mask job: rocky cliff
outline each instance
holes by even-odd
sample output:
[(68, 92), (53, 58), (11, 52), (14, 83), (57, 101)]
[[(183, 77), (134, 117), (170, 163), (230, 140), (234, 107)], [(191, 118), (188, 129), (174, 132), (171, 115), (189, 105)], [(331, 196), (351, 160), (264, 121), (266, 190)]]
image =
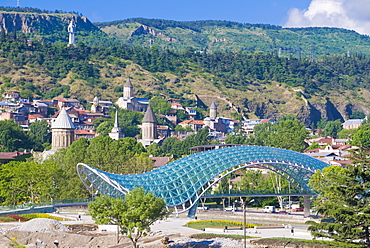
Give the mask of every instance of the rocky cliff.
[(95, 31), (100, 30), (92, 24), (86, 17), (73, 14), (48, 14), (28, 13), (6, 12), (0, 11), (0, 29), (5, 31), (5, 33), (10, 33), (16, 31), (20, 31), (24, 33), (29, 34), (37, 33), (46, 35), (68, 30), (67, 29), (68, 24), (72, 18), (76, 23), (76, 31)]

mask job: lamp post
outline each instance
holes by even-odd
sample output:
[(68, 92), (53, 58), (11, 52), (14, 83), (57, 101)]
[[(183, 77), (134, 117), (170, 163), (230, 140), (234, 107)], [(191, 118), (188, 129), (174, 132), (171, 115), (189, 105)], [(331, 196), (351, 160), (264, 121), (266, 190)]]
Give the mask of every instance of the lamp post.
[(242, 198), (243, 208), (243, 221), (244, 237), (244, 248), (246, 248), (246, 206), (251, 203), (255, 201), (254, 199), (250, 200), (248, 203), (244, 200)]

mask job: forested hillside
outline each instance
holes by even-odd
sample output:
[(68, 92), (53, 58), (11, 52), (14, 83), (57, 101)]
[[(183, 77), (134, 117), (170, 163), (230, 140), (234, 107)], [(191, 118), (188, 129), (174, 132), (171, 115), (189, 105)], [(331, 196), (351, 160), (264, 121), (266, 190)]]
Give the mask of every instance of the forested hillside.
[[(175, 98), (185, 97), (194, 99), (194, 94), (227, 98), (248, 117), (275, 118), (287, 113), (293, 113), (307, 124), (318, 121), (321, 117), (330, 120), (347, 118), (352, 111), (359, 110), (368, 114), (369, 105), (370, 58), (366, 56), (330, 56), (314, 61), (300, 59), (279, 57), (273, 54), (226, 51), (200, 53), (190, 49), (178, 52), (153, 46), (149, 49), (132, 46), (91, 47), (81, 44), (76, 47), (69, 47), (64, 43), (48, 43), (33, 41), (32, 44), (20, 38), (15, 40), (10, 36), (1, 37), (0, 57), (2, 62), (0, 67), (2, 91), (19, 90), (24, 97), (51, 98), (61, 96), (91, 100), (96, 95), (102, 99), (116, 100), (122, 93), (122, 85), (128, 76), (132, 77), (137, 95), (149, 97), (156, 95)], [(221, 112), (230, 110), (225, 104)]]
[[(347, 30), (323, 28), (295, 29), (285, 29), (276, 26), (243, 24), (223, 21), (205, 21), (183, 22), (144, 19), (140, 18), (114, 22), (97, 24), (101, 29), (110, 34), (116, 29), (115, 38), (109, 37), (78, 13), (51, 12), (34, 9), (7, 8), (0, 12), (1, 23), (8, 23), (10, 17), (20, 21), (15, 27), (20, 29), (12, 29), (10, 24), (0, 31), (0, 75), (1, 91), (19, 91), (23, 97), (44, 98), (66, 97), (77, 98), (84, 104), (97, 96), (101, 99), (116, 101), (122, 94), (122, 87), (127, 78), (131, 77), (135, 90), (135, 95), (150, 98), (154, 96), (179, 99), (193, 108), (196, 103), (205, 111), (212, 101), (216, 101), (221, 115), (234, 118), (277, 118), (291, 112), (307, 125), (312, 126), (322, 118), (327, 120), (346, 119), (355, 111), (360, 111), (370, 115), (370, 95), (369, 91), (370, 75), (370, 58), (367, 54), (370, 42), (369, 37)], [(68, 34), (66, 28), (71, 18), (77, 20), (76, 47), (66, 45)], [(178, 37), (169, 43), (183, 44), (179, 47), (164, 45), (157, 40), (166, 41), (170, 32), (174, 35), (183, 35), (183, 40)], [(126, 45), (118, 44), (117, 39), (124, 41), (121, 31), (130, 36)], [(316, 52), (316, 56), (308, 56), (303, 44)], [(298, 40), (303, 50), (289, 50), (288, 47), (294, 47)], [(232, 42), (235, 47), (229, 44), (236, 31), (241, 36)], [(209, 41), (212, 36), (217, 39), (211, 47)], [(155, 38), (149, 47), (147, 40)], [(204, 43), (192, 43), (195, 38)], [(358, 52), (348, 54), (347, 50)], [(326, 56), (318, 56), (325, 53), (330, 53)], [(244, 47), (254, 45), (253, 49)], [(227, 35), (222, 39), (221, 33)], [(311, 47), (313, 41), (315, 50)], [(280, 47), (280, 53), (275, 50)]]
[(91, 45), (102, 45), (107, 46), (120, 43), (110, 37), (94, 25), (84, 16), (75, 12), (71, 12), (67, 13), (62, 11), (53, 11), (41, 10), (33, 8), (8, 8), (0, 7), (0, 11), (1, 35), (9, 34), (15, 37), (18, 36), (24, 37), (30, 39), (42, 40), (48, 42), (68, 42), (68, 34), (67, 29), (69, 22), (73, 19), (76, 24), (76, 34), (78, 38), (77, 42), (82, 42)]
[(253, 52), (260, 51), (266, 53), (272, 53), (288, 57), (290, 56), (306, 58), (313, 60), (324, 55), (345, 54), (363, 54), (370, 55), (370, 37), (349, 30), (334, 28), (283, 28), (279, 26), (264, 24), (245, 24), (227, 21), (192, 21), (184, 22), (165, 20), (137, 18), (133, 18), (125, 20), (103, 23), (95, 23), (99, 28), (108, 34), (128, 44), (131, 44), (148, 47), (152, 44), (156, 44), (162, 47), (178, 49), (182, 50), (191, 47), (197, 50), (210, 50), (214, 51), (227, 50), (239, 50), (249, 52)]

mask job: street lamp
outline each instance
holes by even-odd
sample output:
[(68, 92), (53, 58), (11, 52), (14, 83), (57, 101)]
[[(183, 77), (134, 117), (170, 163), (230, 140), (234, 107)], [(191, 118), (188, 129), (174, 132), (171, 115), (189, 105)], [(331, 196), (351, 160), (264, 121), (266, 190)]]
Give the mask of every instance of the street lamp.
[(244, 237), (244, 248), (246, 248), (246, 206), (251, 203), (255, 201), (254, 199), (250, 200), (248, 203), (242, 199), (243, 207), (243, 217), (244, 223), (243, 221)]

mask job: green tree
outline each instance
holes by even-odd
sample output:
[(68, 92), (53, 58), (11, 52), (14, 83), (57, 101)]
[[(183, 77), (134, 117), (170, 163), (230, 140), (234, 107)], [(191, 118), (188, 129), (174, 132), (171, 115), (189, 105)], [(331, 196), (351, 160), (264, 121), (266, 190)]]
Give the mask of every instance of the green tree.
[(161, 198), (156, 197), (151, 193), (147, 193), (141, 188), (135, 188), (126, 195), (124, 199), (116, 198), (111, 198), (107, 196), (103, 196), (97, 197), (95, 201), (89, 203), (89, 210), (92, 217), (98, 224), (114, 224), (119, 226), (121, 233), (127, 234), (127, 236), (133, 244), (133, 248), (138, 248), (137, 243), (141, 237), (145, 236), (150, 231), (150, 227), (154, 222), (165, 218), (168, 214), (165, 210), (165, 201)]
[(285, 115), (279, 118), (278, 121), (279, 122), (285, 121), (288, 120), (296, 120), (297, 118), (292, 114), (289, 114)]
[(155, 143), (153, 143), (147, 147), (146, 148), (147, 151), (149, 155), (153, 155), (154, 157), (158, 157), (162, 155), (163, 152), (161, 148), (158, 144), (154, 142)]
[(316, 124), (318, 129), (325, 129), (325, 127), (327, 123), (327, 121), (323, 119), (321, 119), (316, 123), (318, 124)]
[(39, 164), (35, 162), (16, 162), (14, 161), (7, 164), (2, 165), (0, 169), (0, 195), (1, 203), (5, 205), (15, 205), (24, 202), (29, 202), (33, 203), (37, 201), (52, 201), (58, 193), (58, 185), (55, 183), (60, 172), (55, 164), (49, 163), (45, 163)]
[(361, 111), (353, 111), (351, 115), (348, 117), (351, 119), (364, 119), (366, 117), (364, 113)]
[(51, 155), (47, 160), (47, 162), (55, 164), (59, 170), (59, 173), (55, 180), (57, 184), (59, 189), (58, 193), (55, 197), (55, 199), (68, 199), (88, 197), (90, 194), (86, 188), (81, 181), (76, 171), (76, 165), (79, 163), (86, 163), (85, 159), (87, 154), (87, 150), (89, 143), (86, 138), (80, 138), (72, 143), (69, 147), (65, 149), (61, 149), (57, 150), (55, 154)]
[(246, 144), (253, 145), (267, 146), (280, 148), (292, 150), (302, 152), (306, 147), (304, 140), (307, 136), (308, 132), (302, 123), (295, 119), (293, 120), (286, 120), (279, 123), (266, 123), (260, 124), (255, 126), (254, 130), (255, 134), (246, 140)]
[(342, 130), (338, 132), (338, 138), (341, 139), (352, 139), (352, 138), (356, 133), (359, 130), (356, 128), (354, 129), (342, 129)]
[(28, 138), (24, 132), (23, 131), (20, 125), (16, 124), (14, 120), (1, 120), (0, 123), (0, 145), (1, 143), (0, 150), (2, 152), (11, 152), (16, 151), (20, 149), (27, 149), (31, 147), (31, 143), (29, 142)]
[(323, 135), (333, 137), (337, 137), (339, 132), (342, 130), (341, 122), (340, 120), (337, 120), (333, 121), (329, 121), (326, 123)]
[(50, 127), (46, 120), (38, 120), (30, 124), (28, 134), (29, 139), (32, 143), (33, 145), (33, 149), (36, 151), (42, 151), (44, 148), (45, 143), (50, 143), (51, 139)]
[(155, 98), (150, 99), (150, 106), (151, 106), (154, 113), (159, 114), (166, 114), (170, 111), (171, 107), (171, 104), (167, 101), (161, 97), (159, 96), (153, 97)]
[(311, 150), (320, 148), (320, 145), (316, 142), (315, 141), (305, 150)]
[(245, 144), (247, 137), (242, 135), (227, 135), (225, 141), (226, 144)]
[(268, 138), (271, 147), (275, 147), (292, 150), (294, 151), (301, 152), (306, 148), (305, 139), (308, 135), (308, 131), (306, 129), (303, 124), (297, 120), (288, 120), (280, 122), (276, 127), (276, 132), (271, 133)]
[(357, 146), (362, 147), (370, 148), (370, 125), (368, 124), (367, 124), (359, 127), (356, 132), (352, 137), (352, 144)]
[(337, 166), (330, 166), (325, 168), (321, 171), (317, 171), (311, 178), (308, 185), (319, 194), (315, 200), (315, 204), (319, 213), (324, 215), (325, 218), (332, 218), (335, 222), (329, 223), (324, 222), (318, 223), (311, 221), (309, 229), (315, 237), (325, 237), (339, 241), (349, 243), (360, 243), (365, 241), (366, 247), (370, 247), (370, 194), (369, 190), (370, 186), (369, 155), (364, 149), (357, 149), (352, 156), (353, 164), (344, 168)]

